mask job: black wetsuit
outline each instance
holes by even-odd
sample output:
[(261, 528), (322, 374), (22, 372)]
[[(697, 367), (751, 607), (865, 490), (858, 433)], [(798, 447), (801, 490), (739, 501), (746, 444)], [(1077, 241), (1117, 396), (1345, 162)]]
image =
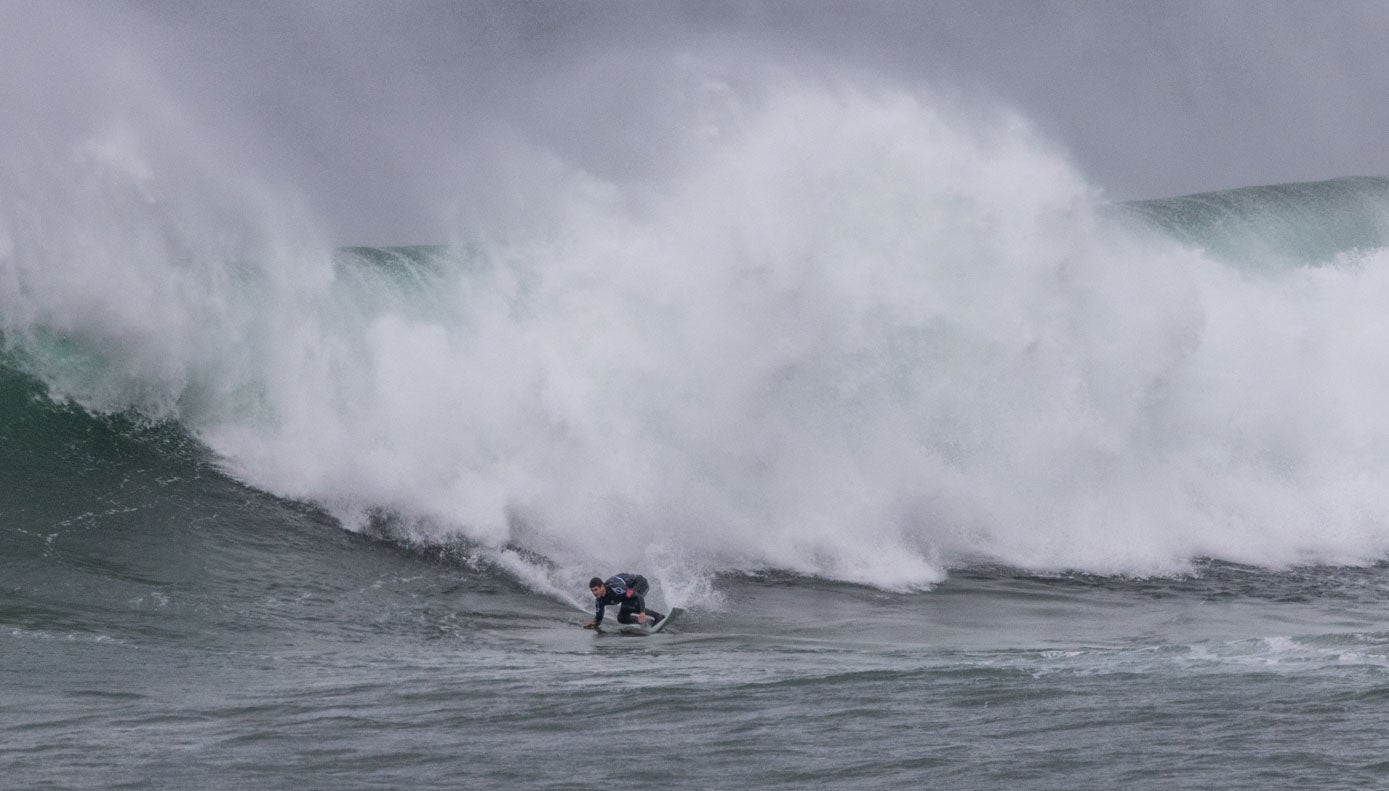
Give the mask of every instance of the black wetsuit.
[(645, 608), (644, 596), (649, 590), (649, 584), (642, 575), (629, 573), (621, 573), (612, 577), (605, 582), (605, 596), (596, 599), (596, 609), (593, 623), (595, 627), (602, 622), (606, 606), (621, 605), (616, 619), (620, 623), (627, 624), (635, 622), (635, 614), (646, 612), (650, 624), (655, 624), (664, 618), (663, 614)]

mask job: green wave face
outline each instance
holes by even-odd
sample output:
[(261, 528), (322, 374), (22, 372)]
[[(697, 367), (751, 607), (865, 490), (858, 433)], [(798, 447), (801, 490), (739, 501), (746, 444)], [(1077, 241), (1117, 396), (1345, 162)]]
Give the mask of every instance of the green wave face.
[(1231, 264), (1254, 268), (1270, 268), (1331, 263), (1344, 256), (1361, 254), (1389, 246), (1389, 178), (1355, 177), (1322, 181), (1241, 188), (1162, 199), (1124, 203), (1123, 208), (1177, 239)]

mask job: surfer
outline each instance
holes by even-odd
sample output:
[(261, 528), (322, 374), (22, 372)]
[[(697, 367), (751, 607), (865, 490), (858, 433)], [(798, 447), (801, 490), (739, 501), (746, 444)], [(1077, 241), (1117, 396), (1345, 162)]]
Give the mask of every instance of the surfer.
[(596, 601), (595, 619), (583, 625), (587, 629), (597, 628), (604, 616), (606, 606), (621, 604), (617, 617), (618, 622), (624, 624), (636, 623), (649, 625), (653, 627), (666, 617), (645, 607), (644, 597), (649, 590), (649, 584), (642, 575), (629, 573), (620, 573), (605, 581), (598, 577), (590, 579), (589, 587)]

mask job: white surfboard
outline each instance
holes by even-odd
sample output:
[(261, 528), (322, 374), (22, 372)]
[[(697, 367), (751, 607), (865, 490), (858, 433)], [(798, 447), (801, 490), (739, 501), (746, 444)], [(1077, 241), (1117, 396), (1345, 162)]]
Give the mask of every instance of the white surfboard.
[(672, 609), (666, 617), (650, 629), (650, 633), (654, 634), (661, 631), (672, 621), (685, 611), (681, 608), (676, 607)]
[[(681, 608), (675, 607), (654, 627), (632, 624), (623, 624), (618, 627), (617, 633), (626, 636), (648, 636), (659, 632), (674, 619), (685, 611)], [(600, 625), (594, 628), (598, 634), (611, 633)]]

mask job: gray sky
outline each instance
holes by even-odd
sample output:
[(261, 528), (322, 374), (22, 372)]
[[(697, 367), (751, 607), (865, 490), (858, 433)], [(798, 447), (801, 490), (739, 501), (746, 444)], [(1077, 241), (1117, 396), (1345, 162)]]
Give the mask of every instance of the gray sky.
[[(1155, 197), (1238, 186), (1354, 175), (1389, 175), (1389, 2), (999, 2), (714, 2), (652, 3), (552, 2), (144, 2), (72, 4), (51, 0), (0, 0), (0, 100), (6, 107), (0, 130), (11, 163), (25, 141), (71, 142), (116, 118), (158, 150), (208, 152), (294, 186), (340, 244), (441, 241), (440, 206), (459, 199), (479, 201), (506, 181), (494, 152), (499, 141), (521, 142), (617, 183), (659, 167), (672, 131), (667, 97), (675, 64), (696, 62), (732, 82), (766, 68), (832, 79), (948, 90), (1017, 109), (1071, 156), (1088, 179), (1116, 199)], [(178, 140), (175, 126), (200, 141)]]

